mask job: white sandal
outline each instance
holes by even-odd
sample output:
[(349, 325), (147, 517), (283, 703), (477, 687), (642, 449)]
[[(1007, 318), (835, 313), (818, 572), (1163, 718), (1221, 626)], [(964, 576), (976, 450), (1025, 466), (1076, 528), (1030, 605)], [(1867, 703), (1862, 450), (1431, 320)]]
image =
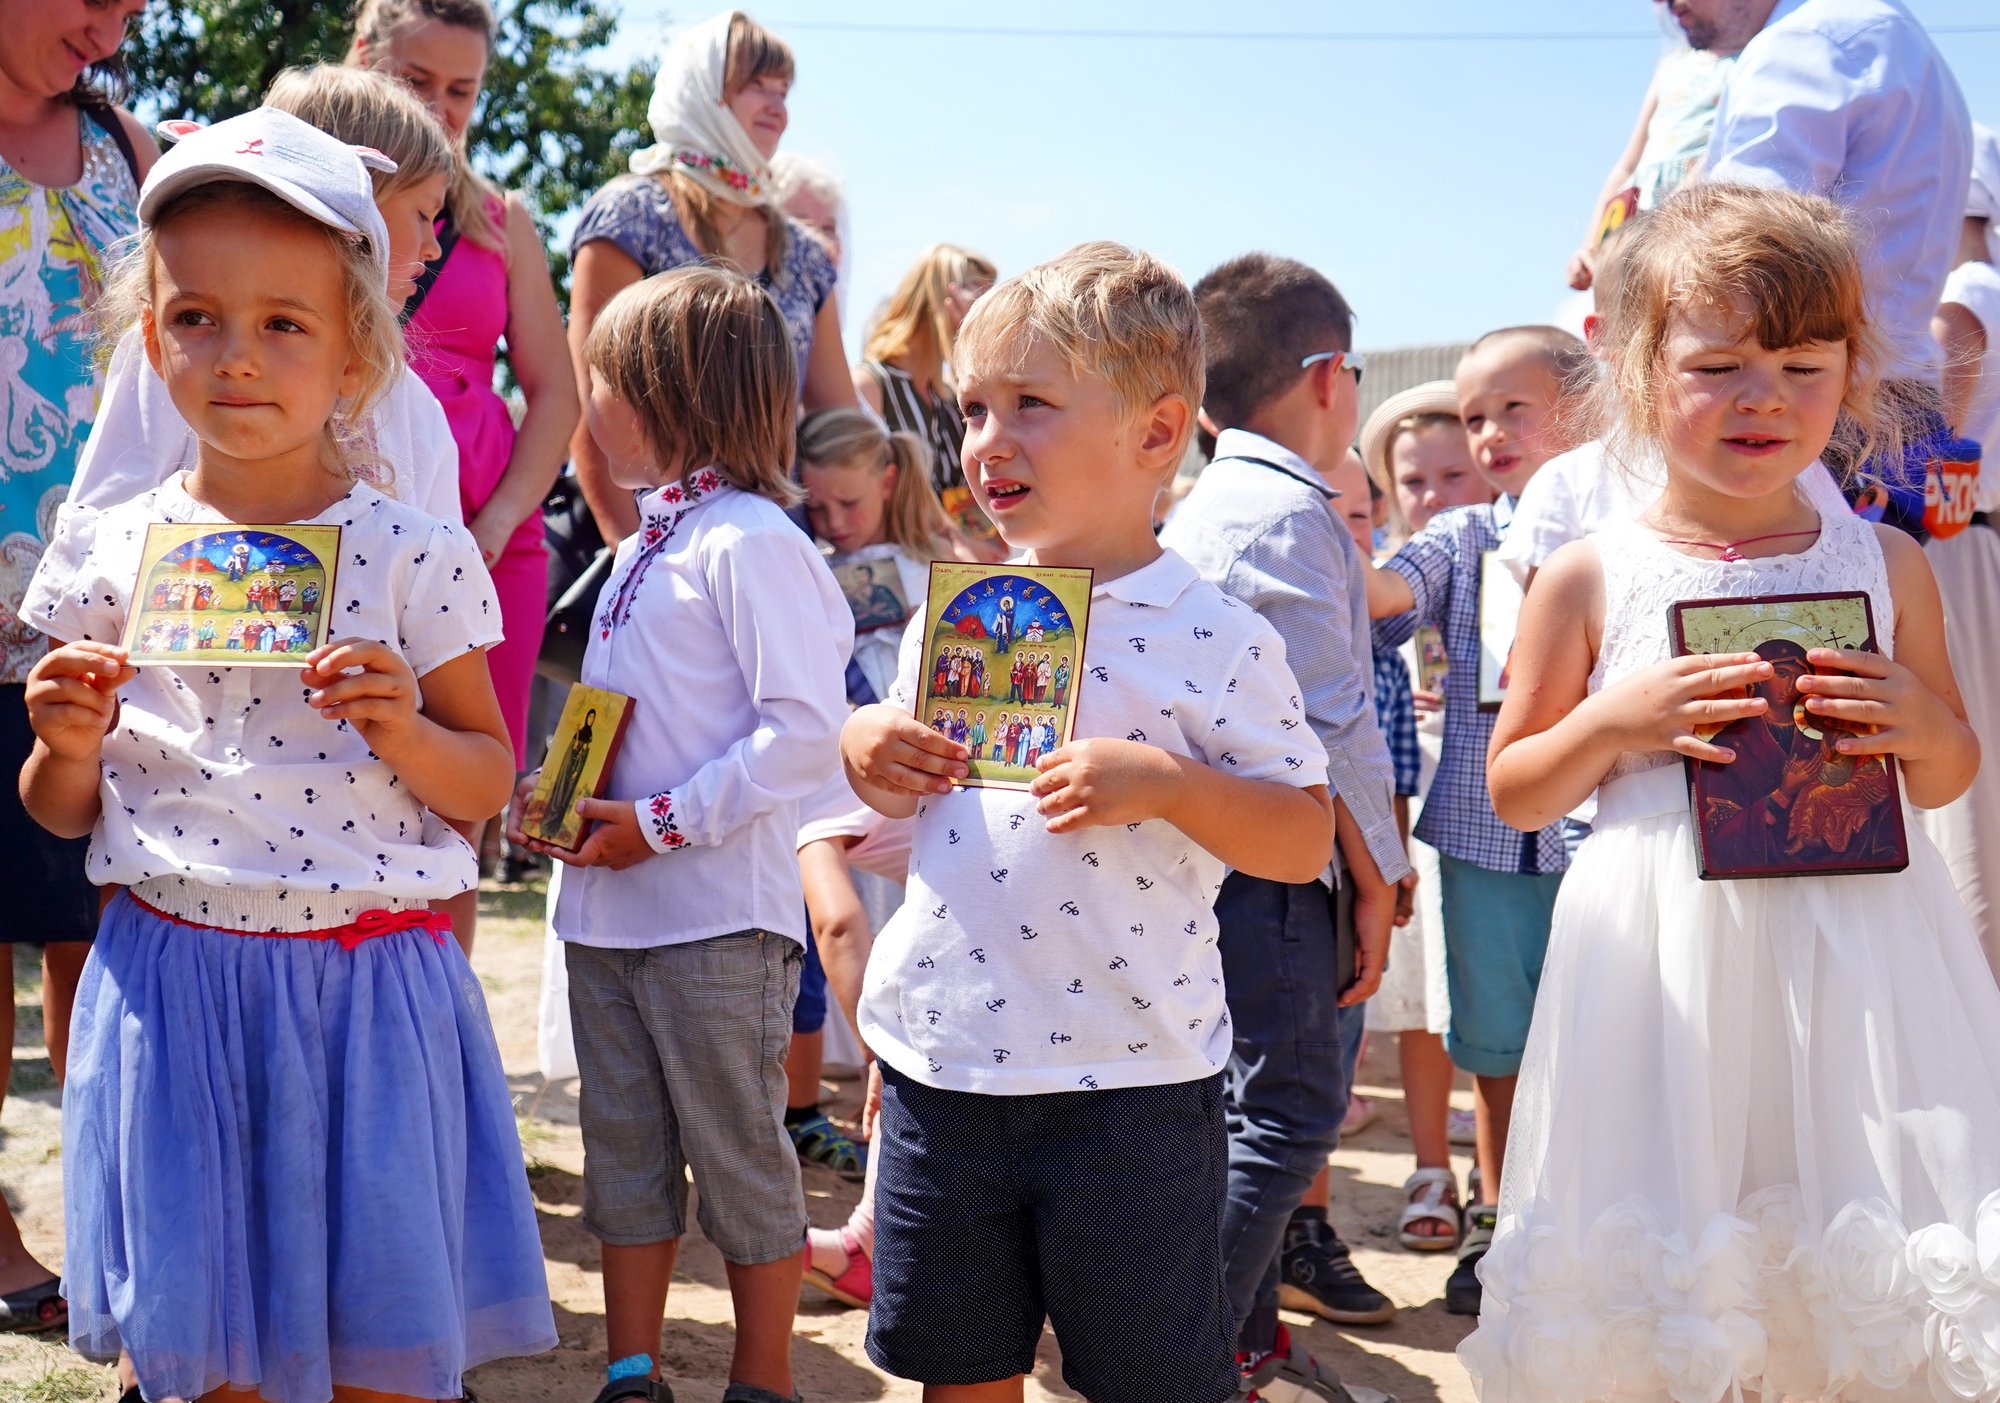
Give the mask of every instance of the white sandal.
[[(1404, 1185), (1409, 1200), (1399, 1219), (1399, 1240), (1406, 1249), (1422, 1252), (1439, 1252), (1453, 1249), (1458, 1245), (1463, 1229), (1456, 1177), (1448, 1167), (1417, 1168)], [(1424, 1219), (1448, 1224), (1450, 1230), (1446, 1235), (1418, 1235), (1410, 1230), (1413, 1224)]]

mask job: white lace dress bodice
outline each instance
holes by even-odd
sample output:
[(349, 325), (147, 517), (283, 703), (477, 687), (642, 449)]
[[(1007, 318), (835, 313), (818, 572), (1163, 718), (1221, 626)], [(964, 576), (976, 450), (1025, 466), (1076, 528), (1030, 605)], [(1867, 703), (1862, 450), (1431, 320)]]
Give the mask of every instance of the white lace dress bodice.
[[(1869, 597), (1880, 651), (1893, 657), (1893, 607), (1884, 558), (1872, 524), (1850, 514), (1824, 514), (1819, 536), (1804, 552), (1731, 562), (1685, 555), (1633, 522), (1588, 537), (1598, 551), (1604, 580), (1604, 619), (1599, 653), (1587, 684), (1592, 695), (1638, 671), (1674, 656), (1668, 622), (1672, 604), (1692, 600), (1865, 590)], [(1674, 751), (1623, 753), (1603, 782), (1681, 760)]]

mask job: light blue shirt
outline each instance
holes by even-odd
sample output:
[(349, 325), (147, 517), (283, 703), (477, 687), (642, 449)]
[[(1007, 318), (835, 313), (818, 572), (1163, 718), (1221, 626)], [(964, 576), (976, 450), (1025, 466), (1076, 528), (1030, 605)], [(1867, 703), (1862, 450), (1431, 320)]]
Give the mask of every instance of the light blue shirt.
[(1890, 346), (1887, 377), (1938, 382), (1940, 353), (1929, 328), (1958, 244), (1971, 167), (1972, 139), (1968, 109), (1950, 69), (1920, 24), (1898, 0), (1780, 0), (1765, 27), (1746, 45), (1723, 92), (1705, 162), (1705, 178), (1791, 189), (1831, 197), (1848, 209), (1869, 237), (1862, 265), (1873, 312)]
[(1208, 580), (1264, 617), (1284, 640), (1308, 720), (1327, 751), (1329, 785), (1357, 823), (1384, 879), (1393, 882), (1411, 870), (1393, 812), (1393, 763), (1376, 721), (1364, 563), (1349, 533), (1325, 505), (1331, 494), (1309, 464), (1285, 447), (1256, 434), (1232, 428), (1218, 436), (1217, 454), (1162, 532), (1161, 543), (1180, 553)]

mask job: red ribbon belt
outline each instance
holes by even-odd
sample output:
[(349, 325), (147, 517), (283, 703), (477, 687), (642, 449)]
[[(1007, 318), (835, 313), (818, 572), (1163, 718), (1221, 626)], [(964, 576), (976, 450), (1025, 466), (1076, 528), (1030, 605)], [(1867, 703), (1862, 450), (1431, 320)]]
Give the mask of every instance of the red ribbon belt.
[[(449, 915), (419, 908), (396, 911), (377, 909), (361, 912), (353, 922), (336, 927), (297, 932), (230, 931), (238, 935), (311, 940), (333, 940), (350, 952), (366, 940), (410, 930), (427, 930), (439, 944), (443, 945), (452, 927)], [(203, 925), (159, 910), (127, 891), (127, 895), (135, 904), (155, 916), (173, 923), (197, 929), (228, 929)]]

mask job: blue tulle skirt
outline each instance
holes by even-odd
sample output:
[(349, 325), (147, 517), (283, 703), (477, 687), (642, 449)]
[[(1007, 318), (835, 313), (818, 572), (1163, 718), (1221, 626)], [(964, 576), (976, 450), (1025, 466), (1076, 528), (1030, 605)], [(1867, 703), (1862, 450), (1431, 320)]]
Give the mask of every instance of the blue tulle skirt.
[(332, 940), (260, 937), (176, 924), (120, 895), (108, 906), (76, 998), (63, 1120), (67, 1294), (73, 1347), (99, 1361), (129, 1350), (146, 1398), (193, 1398), (224, 1385), (254, 1389), (273, 1403), (328, 1403), (334, 1383), (430, 1399), (459, 1398), (461, 1371), (493, 1358), (537, 1353), (557, 1343), (533, 1209), (509, 1096), (479, 983), (455, 942), (418, 929), (366, 940), (350, 951)]

